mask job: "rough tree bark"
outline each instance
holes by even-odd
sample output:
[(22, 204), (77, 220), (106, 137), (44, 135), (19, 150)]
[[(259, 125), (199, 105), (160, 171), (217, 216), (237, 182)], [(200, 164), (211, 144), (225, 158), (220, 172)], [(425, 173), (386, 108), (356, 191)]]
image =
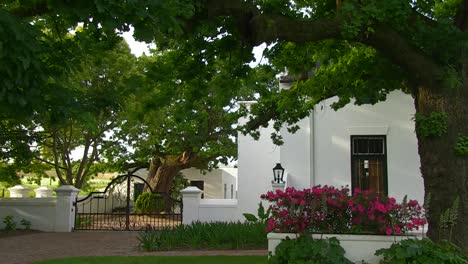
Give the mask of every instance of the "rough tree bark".
[[(190, 151), (184, 151), (183, 153), (177, 156), (176, 155), (156, 156), (153, 157), (150, 162), (150, 167), (148, 172), (147, 181), (151, 187), (153, 191), (160, 192), (169, 193), (169, 192), (173, 186), (173, 180), (177, 173), (182, 170), (193, 166), (200, 161), (197, 155), (196, 155)], [(149, 188), (145, 187), (144, 191), (148, 191)]]
[[(168, 193), (172, 187), (172, 183), (175, 176), (181, 169), (181, 164), (176, 163), (172, 162), (173, 163), (168, 163), (163, 161), (158, 157), (154, 157), (150, 163), (150, 168), (148, 173), (147, 180), (153, 191), (157, 192)], [(149, 189), (145, 185), (145, 192)]]
[(457, 223), (452, 230), (452, 241), (468, 252), (468, 156), (457, 156), (453, 150), (459, 136), (468, 136), (468, 56), (463, 59), (463, 84), (457, 89), (444, 89), (436, 92), (432, 89), (420, 87), (415, 100), (416, 112), (425, 115), (435, 112), (445, 112), (448, 116), (448, 122), (447, 133), (440, 137), (425, 138), (418, 134), (419, 153), (421, 161), (421, 171), (423, 176), (426, 195), (430, 195), (428, 236), (434, 240), (449, 239), (449, 229), (440, 233), (440, 215), (453, 205), (454, 201), (458, 197), (460, 202), (459, 206)]
[[(153, 191), (154, 192), (163, 193), (163, 197), (165, 206), (165, 211), (170, 212), (174, 201), (170, 197), (170, 192), (173, 186), (173, 181), (177, 173), (184, 169), (192, 167), (198, 160), (196, 155), (189, 151), (185, 151), (178, 156), (169, 155), (163, 157), (159, 156), (155, 156), (151, 159), (150, 163), (150, 167), (148, 172), (147, 181)], [(145, 192), (150, 191), (150, 190), (146, 184), (143, 190)]]

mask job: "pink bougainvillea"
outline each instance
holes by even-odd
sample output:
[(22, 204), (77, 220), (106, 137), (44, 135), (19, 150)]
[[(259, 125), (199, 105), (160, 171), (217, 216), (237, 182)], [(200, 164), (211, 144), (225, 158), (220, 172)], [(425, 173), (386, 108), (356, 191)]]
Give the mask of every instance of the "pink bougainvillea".
[(272, 216), (267, 223), (267, 232), (291, 232), (302, 233), (306, 231), (326, 233), (357, 233), (398, 234), (417, 229), (427, 223), (424, 215), (424, 211), (417, 201), (411, 200), (407, 203), (397, 204), (394, 198), (378, 195), (370, 191), (355, 190), (352, 197), (348, 188), (344, 187), (339, 189), (331, 186), (315, 186), (309, 189), (299, 190), (289, 187), (284, 191), (268, 192), (260, 197), (270, 202)]

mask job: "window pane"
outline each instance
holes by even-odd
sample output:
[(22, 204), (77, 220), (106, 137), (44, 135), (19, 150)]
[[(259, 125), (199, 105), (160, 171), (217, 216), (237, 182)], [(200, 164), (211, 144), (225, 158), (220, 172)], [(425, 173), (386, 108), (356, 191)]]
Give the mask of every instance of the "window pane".
[(373, 139), (369, 139), (369, 153), (374, 154), (382, 154), (384, 153), (383, 146), (383, 139), (379, 138), (371, 138)]
[(368, 140), (364, 138), (355, 138), (354, 141), (354, 153), (357, 154), (367, 154), (368, 152), (369, 147), (368, 144)]
[(358, 138), (354, 138), (353, 141), (353, 151), (352, 153), (357, 155), (378, 154), (384, 154), (384, 139), (382, 138), (374, 138), (376, 137), (364, 138), (360, 137)]

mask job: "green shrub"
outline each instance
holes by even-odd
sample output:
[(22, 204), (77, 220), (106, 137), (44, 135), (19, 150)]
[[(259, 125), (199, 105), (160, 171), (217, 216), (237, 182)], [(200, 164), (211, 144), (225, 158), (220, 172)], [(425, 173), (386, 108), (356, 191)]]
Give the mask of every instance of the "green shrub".
[(16, 230), (16, 223), (13, 219), (13, 216), (9, 215), (8, 215), (4, 217), (3, 221), (4, 225), (5, 223), (4, 230), (8, 231), (12, 231)]
[(267, 239), (264, 225), (260, 223), (243, 223), (239, 222), (233, 223), (221, 222), (201, 223), (197, 222), (190, 225), (180, 225), (172, 229), (165, 229), (157, 231), (146, 231), (141, 233), (140, 237), (147, 239), (152, 233), (158, 240), (159, 245), (152, 250), (164, 250), (185, 249), (267, 249)]
[(140, 250), (145, 251), (154, 251), (159, 249), (160, 247), (160, 234), (159, 232), (149, 231), (144, 231), (139, 233), (137, 237), (139, 242), (138, 246)]
[(276, 248), (275, 255), (270, 257), (270, 264), (286, 264), (290, 263), (299, 264), (305, 263), (310, 264), (338, 264), (343, 263), (347, 264), (352, 262), (345, 257), (344, 258), (345, 251), (341, 246), (338, 240), (334, 237), (327, 239), (313, 239), (308, 233), (295, 239), (285, 238)]
[(164, 210), (164, 199), (158, 194), (147, 192), (140, 194), (135, 202), (135, 207), (137, 212), (140, 213), (158, 213)]
[(23, 226), (25, 230), (29, 230), (31, 227), (31, 222), (25, 219), (22, 219), (20, 222), (21, 225)]
[(398, 264), (402, 263), (423, 264), (430, 264), (432, 263), (437, 264), (441, 263), (450, 264), (468, 264), (468, 256), (464, 253), (455, 245), (447, 241), (442, 241), (439, 243), (433, 243), (430, 239), (426, 238), (421, 240), (413, 239), (404, 240), (399, 243), (393, 244), (389, 249), (378, 249), (374, 255), (383, 256), (383, 259), (379, 262), (382, 264)]
[(266, 224), (268, 220), (271, 216), (271, 210), (270, 206), (265, 212), (265, 209), (261, 201), (259, 204), (259, 206), (257, 212), (257, 216), (254, 215), (249, 213), (244, 213), (243, 215), (249, 223), (250, 222), (257, 223), (257, 222), (266, 225)]

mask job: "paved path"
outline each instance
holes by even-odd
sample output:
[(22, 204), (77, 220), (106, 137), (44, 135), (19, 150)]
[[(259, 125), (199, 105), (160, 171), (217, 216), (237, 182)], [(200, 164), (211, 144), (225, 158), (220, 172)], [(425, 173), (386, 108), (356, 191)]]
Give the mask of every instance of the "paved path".
[(167, 255), (171, 256), (186, 255), (267, 255), (267, 250), (243, 250), (221, 251), (181, 251), (159, 252), (140, 252), (136, 247), (138, 243), (137, 236), (137, 232), (129, 232), (121, 231), (119, 232), (83, 232), (61, 233), (39, 233), (10, 237), (0, 238), (0, 263), (5, 264), (24, 264), (39, 260), (68, 257), (81, 256), (133, 256), (156, 255)]

